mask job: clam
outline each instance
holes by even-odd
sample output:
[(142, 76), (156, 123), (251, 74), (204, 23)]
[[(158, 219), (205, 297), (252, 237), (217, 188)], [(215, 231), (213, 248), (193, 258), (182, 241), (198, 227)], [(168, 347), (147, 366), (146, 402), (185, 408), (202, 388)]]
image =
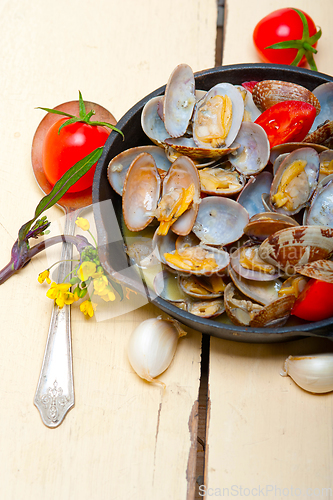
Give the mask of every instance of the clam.
[(196, 220), (193, 226), (192, 230), (197, 237), (204, 243), (210, 245), (225, 245), (237, 241), (243, 234), (244, 228), (248, 222), (249, 218), (248, 212), (237, 202), (228, 198), (214, 196), (210, 196), (201, 200)]
[(123, 188), (122, 205), (124, 221), (128, 229), (132, 231), (139, 231), (145, 228), (152, 222), (159, 198), (161, 185), (161, 179), (153, 156), (148, 153), (140, 153), (131, 164), (127, 172)]
[(256, 176), (250, 177), (247, 183), (237, 199), (237, 202), (242, 206), (248, 211), (250, 217), (258, 213), (261, 213), (265, 208), (262, 202), (262, 194), (269, 194), (273, 177), (271, 173), (265, 170)]
[(306, 264), (302, 266), (295, 266), (295, 270), (301, 275), (327, 282), (333, 283), (333, 261), (324, 259), (320, 260), (317, 260), (313, 262)]
[(333, 130), (333, 120), (329, 121), (323, 123), (325, 124), (319, 126), (316, 130), (313, 131), (304, 138), (303, 142), (306, 143), (312, 143), (321, 145), (325, 145), (328, 140), (329, 144), (332, 142)]
[(317, 225), (328, 226), (333, 229), (333, 173), (323, 178), (319, 184), (314, 194), (308, 211), (306, 216), (305, 223), (307, 225)]
[(266, 281), (271, 281), (276, 279), (280, 275), (279, 271), (275, 266), (264, 261), (259, 255), (259, 245), (244, 245), (232, 252), (230, 256), (230, 267), (239, 275), (247, 280)]
[[(304, 148), (310, 146), (310, 144), (308, 144), (304, 142), (295, 142), (291, 143), (286, 143), (275, 146), (271, 149), (270, 157), (270, 161), (273, 165), (278, 156), (285, 153), (290, 153), (296, 149)], [(315, 149), (318, 153), (318, 154), (328, 149), (328, 148), (322, 145), (318, 144), (312, 144), (311, 143), (311, 148)]]
[(185, 134), (192, 115), (196, 100), (195, 95), (195, 82), (193, 72), (190, 66), (186, 64), (180, 64), (174, 69), (169, 78), (166, 88), (163, 103), (163, 115), (165, 128), (171, 137), (180, 137)]
[(244, 109), (243, 122), (254, 122), (258, 117), (261, 113), (260, 111), (255, 104), (253, 100), (251, 92), (240, 85), (235, 85), (235, 86), (241, 94), (244, 102)]
[(232, 152), (236, 151), (239, 146), (238, 144), (233, 144), (232, 146), (221, 148), (210, 148), (203, 146), (198, 146), (194, 141), (193, 137), (181, 137), (179, 138), (168, 138), (164, 141), (167, 146), (169, 146), (178, 153), (189, 157), (193, 160), (199, 161), (206, 160), (216, 160)]
[(307, 203), (316, 188), (318, 179), (320, 166), (318, 153), (311, 147), (298, 149), (289, 154), (282, 162), (275, 175), (272, 184), (270, 194), (270, 204), (275, 211), (290, 215), (298, 213)]
[(231, 282), (226, 288), (224, 300), (227, 314), (234, 324), (244, 326), (258, 327), (273, 326), (279, 326), (285, 323), (289, 316), (295, 300), (295, 296), (287, 296), (279, 298), (267, 305), (263, 306), (252, 301), (241, 293)]
[(226, 83), (221, 83), (210, 89), (202, 100), (197, 103), (193, 119), (193, 138), (195, 143), (200, 147), (211, 149), (220, 149), (227, 148), (234, 142), (242, 122), (244, 111), (244, 102), (240, 93), (232, 84)]
[(199, 174), (201, 186), (201, 192), (206, 194), (228, 196), (239, 193), (243, 188), (245, 184), (245, 178), (235, 170), (219, 167), (208, 167), (199, 170)]
[(166, 172), (170, 167), (171, 163), (166, 157), (164, 151), (159, 146), (140, 146), (129, 149), (122, 152), (113, 158), (108, 165), (107, 174), (108, 180), (115, 191), (120, 195), (122, 195), (125, 178), (128, 170), (131, 164), (136, 157), (143, 152), (151, 154), (155, 161), (157, 168)]
[(259, 256), (265, 261), (277, 267), (290, 274), (294, 274), (294, 267), (318, 260), (323, 259), (329, 259), (333, 253), (333, 229), (323, 226), (300, 226), (281, 230), (268, 237), (260, 246), (259, 251)]
[(289, 82), (274, 80), (265, 80), (260, 82), (259, 82), (254, 86), (252, 95), (254, 103), (259, 109), (262, 112), (274, 105), (283, 101), (301, 101), (309, 103), (316, 108), (316, 114), (319, 115), (321, 108), (320, 103), (318, 99), (311, 91), (300, 85)]
[[(308, 279), (303, 276), (298, 275), (300, 274), (296, 274), (289, 277), (282, 283), (280, 289), (279, 287), (278, 295), (280, 296), (289, 295), (293, 295), (297, 298), (301, 293), (304, 289), (308, 281)], [(297, 266), (295, 266), (295, 271), (297, 268)]]
[(225, 312), (224, 299), (216, 299), (214, 300), (208, 300), (202, 301), (190, 302), (187, 310), (192, 314), (204, 318), (213, 318), (218, 316)]
[(180, 235), (187, 235), (191, 230), (198, 211), (198, 205), (200, 201), (200, 182), (198, 172), (193, 162), (187, 157), (179, 157), (172, 165), (163, 181), (162, 196), (158, 204), (156, 211), (156, 216), (160, 223), (159, 234), (166, 234), (171, 226), (173, 231)]
[(300, 225), (291, 217), (287, 216), (283, 214), (272, 212), (263, 212), (254, 215), (249, 221), (249, 223), (245, 226), (244, 230), (244, 234), (255, 240), (262, 240), (262, 241), (279, 230)]
[(327, 120), (333, 120), (333, 82), (328, 82), (323, 84), (322, 84), (317, 87), (313, 90), (313, 94), (316, 96), (320, 103), (321, 109), (320, 113), (316, 117), (312, 126), (310, 130), (310, 133), (314, 131), (317, 127), (321, 125)]
[(233, 166), (237, 169), (237, 171), (246, 176), (256, 175), (264, 169), (268, 162), (270, 154), (270, 145), (265, 131), (261, 126), (250, 122), (243, 122), (236, 137), (235, 142), (241, 146), (234, 152), (228, 155), (228, 159)]
[(181, 249), (182, 250), (174, 250), (170, 252), (164, 253), (163, 257), (169, 267), (177, 271), (188, 274), (193, 274), (198, 276), (203, 275), (211, 275), (220, 273), (226, 269), (229, 264), (230, 260), (228, 252), (206, 245), (200, 245), (195, 246)]
[[(217, 298), (223, 296), (225, 285), (221, 277), (216, 275), (209, 278), (191, 275), (187, 276), (179, 276), (179, 285), (183, 292), (189, 295), (194, 298), (199, 299), (210, 299)], [(208, 280), (215, 278), (220, 281), (221, 284), (215, 287), (214, 282), (210, 283)]]
[(160, 117), (158, 113), (158, 107), (161, 99), (159, 96), (151, 99), (145, 104), (142, 110), (141, 117), (141, 125), (144, 132), (154, 144), (160, 147), (164, 147), (165, 141), (170, 136), (165, 128), (164, 122)]
[(247, 297), (262, 305), (266, 305), (273, 302), (279, 298), (279, 291), (282, 284), (280, 280), (278, 279), (267, 281), (260, 281), (250, 280), (243, 277), (236, 273), (229, 264), (228, 270), (230, 277), (237, 289), (243, 293)]
[(320, 169), (319, 180), (321, 181), (323, 177), (324, 177), (328, 175), (333, 174), (333, 150), (329, 149), (324, 151), (319, 154), (320, 164)]

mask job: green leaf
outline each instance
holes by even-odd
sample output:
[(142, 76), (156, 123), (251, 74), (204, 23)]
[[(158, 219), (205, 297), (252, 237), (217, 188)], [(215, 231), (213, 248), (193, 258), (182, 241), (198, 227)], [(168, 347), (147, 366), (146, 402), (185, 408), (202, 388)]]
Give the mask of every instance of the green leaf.
[(301, 49), (303, 45), (301, 41), (299, 40), (288, 40), (290, 41), (285, 41), (276, 43), (272, 45), (265, 47), (265, 49), (286, 49), (290, 48)]
[(309, 38), (309, 43), (311, 46), (315, 44), (313, 43), (316, 43), (322, 35), (322, 31), (320, 27), (317, 32), (313, 36)]
[(312, 70), (317, 71), (317, 67), (314, 60), (312, 53), (308, 52), (307, 54), (306, 52), (306, 57), (309, 65), (311, 69)]
[(58, 131), (58, 135), (59, 135), (61, 130), (68, 125), (81, 121), (79, 118), (75, 117), (74, 117), (67, 120), (59, 127)]
[(38, 107), (34, 109), (40, 109), (48, 112), (53, 114), (57, 114), (65, 116), (72, 118), (76, 117), (75, 116), (67, 113), (65, 112), (50, 108)]
[(124, 139), (124, 135), (122, 131), (116, 127), (110, 124), (111, 123), (95, 121), (93, 122), (89, 122), (91, 125), (104, 126), (109, 128), (117, 132), (123, 136)]
[(307, 20), (304, 14), (299, 10), (295, 8), (292, 9), (296, 12), (297, 12), (301, 19), (303, 26), (303, 30), (302, 39), (307, 41), (309, 37), (309, 29)]
[(304, 55), (306, 51), (303, 48), (299, 50), (295, 58), (290, 65), (297, 66), (301, 60)]
[(46, 210), (50, 208), (60, 200), (62, 196), (66, 193), (68, 189), (84, 175), (88, 172), (91, 167), (98, 161), (102, 154), (103, 147), (101, 147), (94, 150), (94, 151), (78, 162), (65, 173), (54, 186), (50, 193), (42, 198), (36, 208), (34, 218), (29, 221), (22, 226), (19, 232), (18, 239), (19, 244), (23, 242), (33, 222)]
[(81, 119), (81, 120), (85, 120), (86, 114), (85, 104), (84, 103), (81, 92), (79, 90), (79, 115)]

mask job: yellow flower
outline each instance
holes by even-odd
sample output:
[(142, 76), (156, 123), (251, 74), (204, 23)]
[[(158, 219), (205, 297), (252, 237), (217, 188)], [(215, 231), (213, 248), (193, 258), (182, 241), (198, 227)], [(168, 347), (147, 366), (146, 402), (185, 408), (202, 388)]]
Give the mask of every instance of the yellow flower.
[(49, 285), (51, 283), (51, 279), (49, 277), (49, 271), (48, 269), (39, 274), (38, 278), (38, 282), (41, 283), (43, 283), (46, 279), (46, 281)]
[(50, 288), (46, 294), (48, 298), (55, 300), (56, 304), (61, 308), (66, 304), (72, 304), (74, 301), (74, 294), (68, 291), (72, 285), (69, 283), (62, 283), (58, 284), (53, 281)]
[(84, 218), (80, 217), (78, 217), (75, 222), (78, 227), (85, 231), (88, 231), (90, 229), (90, 225), (88, 220)]
[(92, 317), (97, 306), (98, 305), (94, 303), (89, 300), (86, 300), (80, 304), (80, 311), (84, 313), (84, 315), (88, 317)]
[(108, 285), (108, 280), (106, 276), (104, 275), (103, 275), (98, 278), (95, 278), (93, 281), (94, 286), (94, 290), (97, 295), (103, 295)]
[(110, 301), (114, 301), (115, 299), (116, 298), (114, 293), (110, 287), (109, 285), (105, 290), (103, 294), (99, 294), (99, 295), (103, 300), (107, 302)]
[(93, 276), (96, 272), (96, 264), (90, 261), (84, 261), (80, 266), (78, 273), (79, 276), (82, 281), (86, 281), (88, 278)]

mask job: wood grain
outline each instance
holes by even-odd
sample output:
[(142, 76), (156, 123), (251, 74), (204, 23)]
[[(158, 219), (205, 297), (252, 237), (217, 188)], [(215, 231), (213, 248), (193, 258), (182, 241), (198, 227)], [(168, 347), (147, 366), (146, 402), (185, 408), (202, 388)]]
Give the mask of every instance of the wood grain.
[[(76, 404), (59, 428), (51, 430), (43, 425), (33, 400), (42, 360), (52, 305), (45, 295), (47, 288), (37, 283), (37, 274), (59, 258), (60, 248), (55, 248), (37, 258), (0, 288), (1, 321), (0, 380), (1, 405), (0, 410), (0, 498), (17, 500), (56, 499), (107, 500), (111, 498), (128, 499), (191, 499), (194, 495), (193, 466), (189, 465), (196, 439), (196, 409), (199, 385), (201, 333), (188, 330), (188, 336), (181, 340), (175, 358), (167, 372), (161, 377), (167, 386), (165, 393), (138, 378), (127, 361), (126, 347), (130, 333), (144, 319), (159, 315), (160, 311), (151, 305), (131, 304), (132, 311), (119, 315), (118, 303), (104, 321), (85, 321), (74, 305), (72, 319), (74, 376)], [(30, 154), (33, 134), (44, 113), (36, 106), (51, 107), (78, 98), (79, 89), (84, 98), (101, 104), (118, 119), (135, 103), (156, 88), (165, 83), (176, 64), (187, 62), (196, 71), (214, 66), (216, 26), (216, 6), (214, 0), (155, 1), (73, 0), (4, 2), (0, 3), (0, 25), (2, 36), (0, 50), (1, 66), (0, 89), (2, 118), (0, 122), (1, 153), (0, 172), (1, 193), (0, 228), (0, 266), (7, 264), (18, 230), (33, 214), (41, 194), (32, 174)], [(63, 215), (59, 208), (53, 208), (47, 213), (51, 223), (51, 235), (60, 233)]]
[[(315, 395), (303, 391), (288, 377), (283, 379), (279, 374), (287, 355), (307, 354), (332, 351), (332, 342), (324, 339), (306, 339), (288, 343), (269, 345), (254, 345), (237, 343), (211, 338), (209, 377), (209, 404), (205, 482), (207, 496), (247, 496), (251, 498), (259, 495), (271, 498), (283, 498), (294, 495), (304, 498), (314, 495), (328, 498), (332, 497), (333, 456), (332, 423), (333, 394)], [(233, 0), (226, 3), (226, 19), (223, 58), (223, 65), (250, 62), (260, 62), (252, 42), (252, 31), (259, 20), (272, 11), (290, 5), (288, 1), (258, 0), (251, 2)], [(331, 55), (332, 35), (330, 24), (333, 12), (333, 5), (329, 0), (307, 1), (294, 1), (292, 5), (306, 11), (323, 30), (323, 35), (318, 44), (318, 53), (315, 57), (319, 71), (333, 75), (333, 67)]]

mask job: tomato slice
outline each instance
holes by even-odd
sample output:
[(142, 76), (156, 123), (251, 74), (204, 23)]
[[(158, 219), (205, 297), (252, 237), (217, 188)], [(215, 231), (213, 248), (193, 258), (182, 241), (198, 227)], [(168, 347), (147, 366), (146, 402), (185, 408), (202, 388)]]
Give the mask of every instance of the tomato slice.
[(247, 82), (243, 82), (242, 85), (244, 88), (252, 93), (253, 91), (254, 86), (259, 82), (257, 81), (245, 81)]
[(291, 312), (291, 314), (308, 321), (318, 321), (326, 319), (333, 316), (333, 283), (330, 283), (314, 279), (311, 279), (297, 299)]
[(263, 112), (255, 121), (260, 126), (266, 131), (271, 147), (288, 142), (301, 142), (305, 137), (309, 131), (313, 123), (316, 116), (316, 108), (308, 103), (300, 101), (283, 101), (272, 106)]

